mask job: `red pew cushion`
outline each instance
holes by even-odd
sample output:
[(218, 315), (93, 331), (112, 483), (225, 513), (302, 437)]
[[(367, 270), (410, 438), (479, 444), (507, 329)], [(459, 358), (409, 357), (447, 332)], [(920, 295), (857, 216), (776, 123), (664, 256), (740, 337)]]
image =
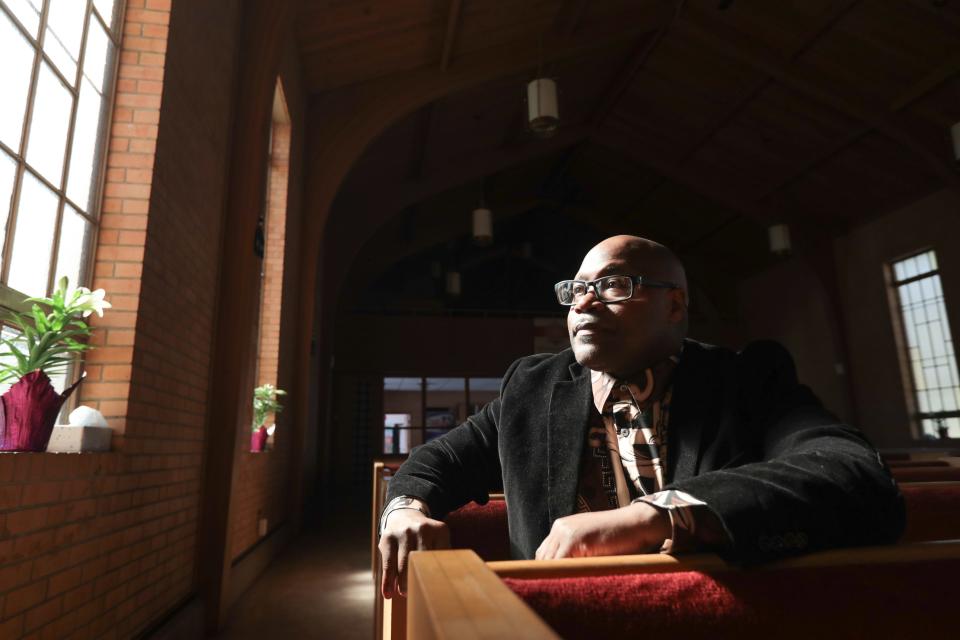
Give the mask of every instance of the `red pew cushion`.
[(503, 499), (490, 500), (485, 506), (473, 502), (447, 515), (445, 521), (450, 530), (451, 548), (472, 549), (485, 561), (506, 560), (511, 559), (509, 540), (506, 504)]
[(922, 483), (900, 485), (904, 497), (906, 510), (906, 529), (900, 542), (911, 542), (960, 539), (960, 483), (939, 484), (933, 483)]
[(564, 638), (630, 637), (735, 638), (838, 638), (947, 637), (956, 631), (954, 577), (960, 568), (960, 560), (933, 562), (772, 570), (743, 570), (710, 575), (694, 572), (544, 579), (504, 579), (505, 583)]
[(891, 467), (890, 472), (899, 483), (908, 482), (956, 481), (960, 481), (960, 467), (946, 466), (948, 467)]

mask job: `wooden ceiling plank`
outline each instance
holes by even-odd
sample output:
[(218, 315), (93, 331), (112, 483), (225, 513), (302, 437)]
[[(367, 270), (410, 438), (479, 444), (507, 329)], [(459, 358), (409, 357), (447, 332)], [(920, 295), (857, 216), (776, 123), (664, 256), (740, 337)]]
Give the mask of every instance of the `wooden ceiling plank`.
[(627, 61), (620, 73), (615, 76), (613, 81), (607, 89), (601, 93), (601, 98), (594, 110), (590, 120), (597, 127), (601, 126), (606, 118), (614, 109), (619, 101), (633, 83), (637, 75), (669, 30), (672, 23), (676, 20), (677, 14), (673, 13), (668, 18), (662, 22), (662, 26), (651, 34), (644, 37)]
[[(860, 104), (858, 98), (839, 94), (833, 89), (822, 86), (808, 77), (802, 76), (776, 61), (776, 54), (747, 45), (733, 37), (729, 30), (712, 23), (709, 29), (688, 19), (677, 25), (688, 35), (701, 44), (732, 60), (766, 73), (777, 82), (827, 105), (883, 133), (898, 142), (924, 161), (946, 186), (960, 191), (960, 178), (945, 156), (934, 151), (923, 141), (923, 137), (912, 127), (888, 112), (880, 113), (865, 105)], [(726, 32), (726, 37), (716, 34)]]
[(947, 80), (960, 72), (960, 51), (948, 58), (941, 64), (916, 82), (891, 103), (889, 110), (895, 112), (906, 108), (931, 92)]
[(569, 37), (574, 35), (579, 27), (588, 4), (590, 0), (565, 0), (558, 9), (554, 22), (554, 30), (557, 32)]
[(440, 67), (442, 71), (448, 71), (456, 42), (457, 34), (459, 30), (461, 19), (462, 0), (451, 0), (442, 51)]
[(955, 14), (948, 11), (944, 11), (942, 7), (937, 7), (929, 0), (906, 0), (909, 4), (938, 19), (945, 21), (960, 32), (960, 18)]

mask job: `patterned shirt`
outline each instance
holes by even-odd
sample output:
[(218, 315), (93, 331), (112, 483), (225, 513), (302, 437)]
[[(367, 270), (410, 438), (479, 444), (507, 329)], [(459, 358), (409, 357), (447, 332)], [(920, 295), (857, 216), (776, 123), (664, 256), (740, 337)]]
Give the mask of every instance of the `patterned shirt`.
[[(697, 546), (697, 520), (707, 520), (711, 530), (717, 527), (703, 502), (688, 494), (677, 490), (663, 490), (666, 484), (667, 436), (674, 371), (679, 361), (679, 356), (673, 356), (629, 380), (619, 380), (604, 372), (590, 371), (595, 412), (591, 412), (588, 437), (581, 464), (576, 510), (582, 512), (624, 507), (635, 501), (645, 501), (667, 512), (670, 519), (672, 534), (659, 548), (663, 554), (688, 550)], [(715, 530), (705, 538), (715, 539)]]

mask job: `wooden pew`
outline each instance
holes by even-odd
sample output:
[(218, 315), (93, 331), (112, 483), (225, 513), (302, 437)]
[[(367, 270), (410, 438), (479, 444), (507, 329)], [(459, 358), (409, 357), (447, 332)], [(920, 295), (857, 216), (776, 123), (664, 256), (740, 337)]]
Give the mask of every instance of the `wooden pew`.
[[(710, 553), (686, 556), (648, 555), (539, 561), (484, 562), (467, 550), (416, 552), (411, 556), (407, 635), (412, 638), (559, 638), (554, 627), (566, 638), (598, 637), (598, 625), (617, 630), (626, 637), (644, 635), (691, 638), (724, 637), (735, 629), (737, 638), (882, 637), (910, 637), (920, 632), (926, 638), (948, 637), (955, 629), (952, 581), (960, 568), (960, 541), (824, 551), (748, 569), (732, 566)], [(651, 595), (667, 593), (674, 595), (669, 607)]]
[[(907, 528), (899, 543), (911, 543), (941, 540), (960, 539), (960, 482), (949, 482), (902, 483), (901, 488), (905, 498), (907, 514)], [(508, 559), (509, 550), (507, 536), (506, 511), (501, 494), (492, 494), (490, 503), (484, 507), (472, 504), (449, 515), (447, 521), (451, 529), (452, 548), (480, 550), (481, 559), (489, 561)], [(396, 618), (391, 623), (393, 637), (402, 637), (405, 620), (405, 603), (403, 599), (385, 603), (377, 592), (378, 629), (382, 629), (382, 621), (391, 622), (391, 614)], [(664, 562), (671, 563), (664, 556), (654, 555), (649, 557), (653, 566), (662, 566)], [(384, 605), (390, 612), (383, 617)], [(496, 527), (502, 528), (502, 533), (496, 534)]]

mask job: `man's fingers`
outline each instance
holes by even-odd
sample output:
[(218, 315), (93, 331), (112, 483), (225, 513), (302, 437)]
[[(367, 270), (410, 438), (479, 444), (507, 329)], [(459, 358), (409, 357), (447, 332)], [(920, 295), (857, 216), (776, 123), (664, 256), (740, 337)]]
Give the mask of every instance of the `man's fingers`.
[(417, 532), (407, 529), (399, 538), (397, 554), (397, 571), (396, 575), (397, 593), (401, 596), (405, 597), (406, 593), (406, 576), (410, 551), (419, 548), (419, 541), (421, 537)]
[(381, 582), (380, 586), (382, 594), (385, 599), (390, 599), (394, 592), (397, 570), (397, 542), (395, 538), (391, 536), (382, 537), (378, 546), (381, 556), (381, 565), (382, 569)]

